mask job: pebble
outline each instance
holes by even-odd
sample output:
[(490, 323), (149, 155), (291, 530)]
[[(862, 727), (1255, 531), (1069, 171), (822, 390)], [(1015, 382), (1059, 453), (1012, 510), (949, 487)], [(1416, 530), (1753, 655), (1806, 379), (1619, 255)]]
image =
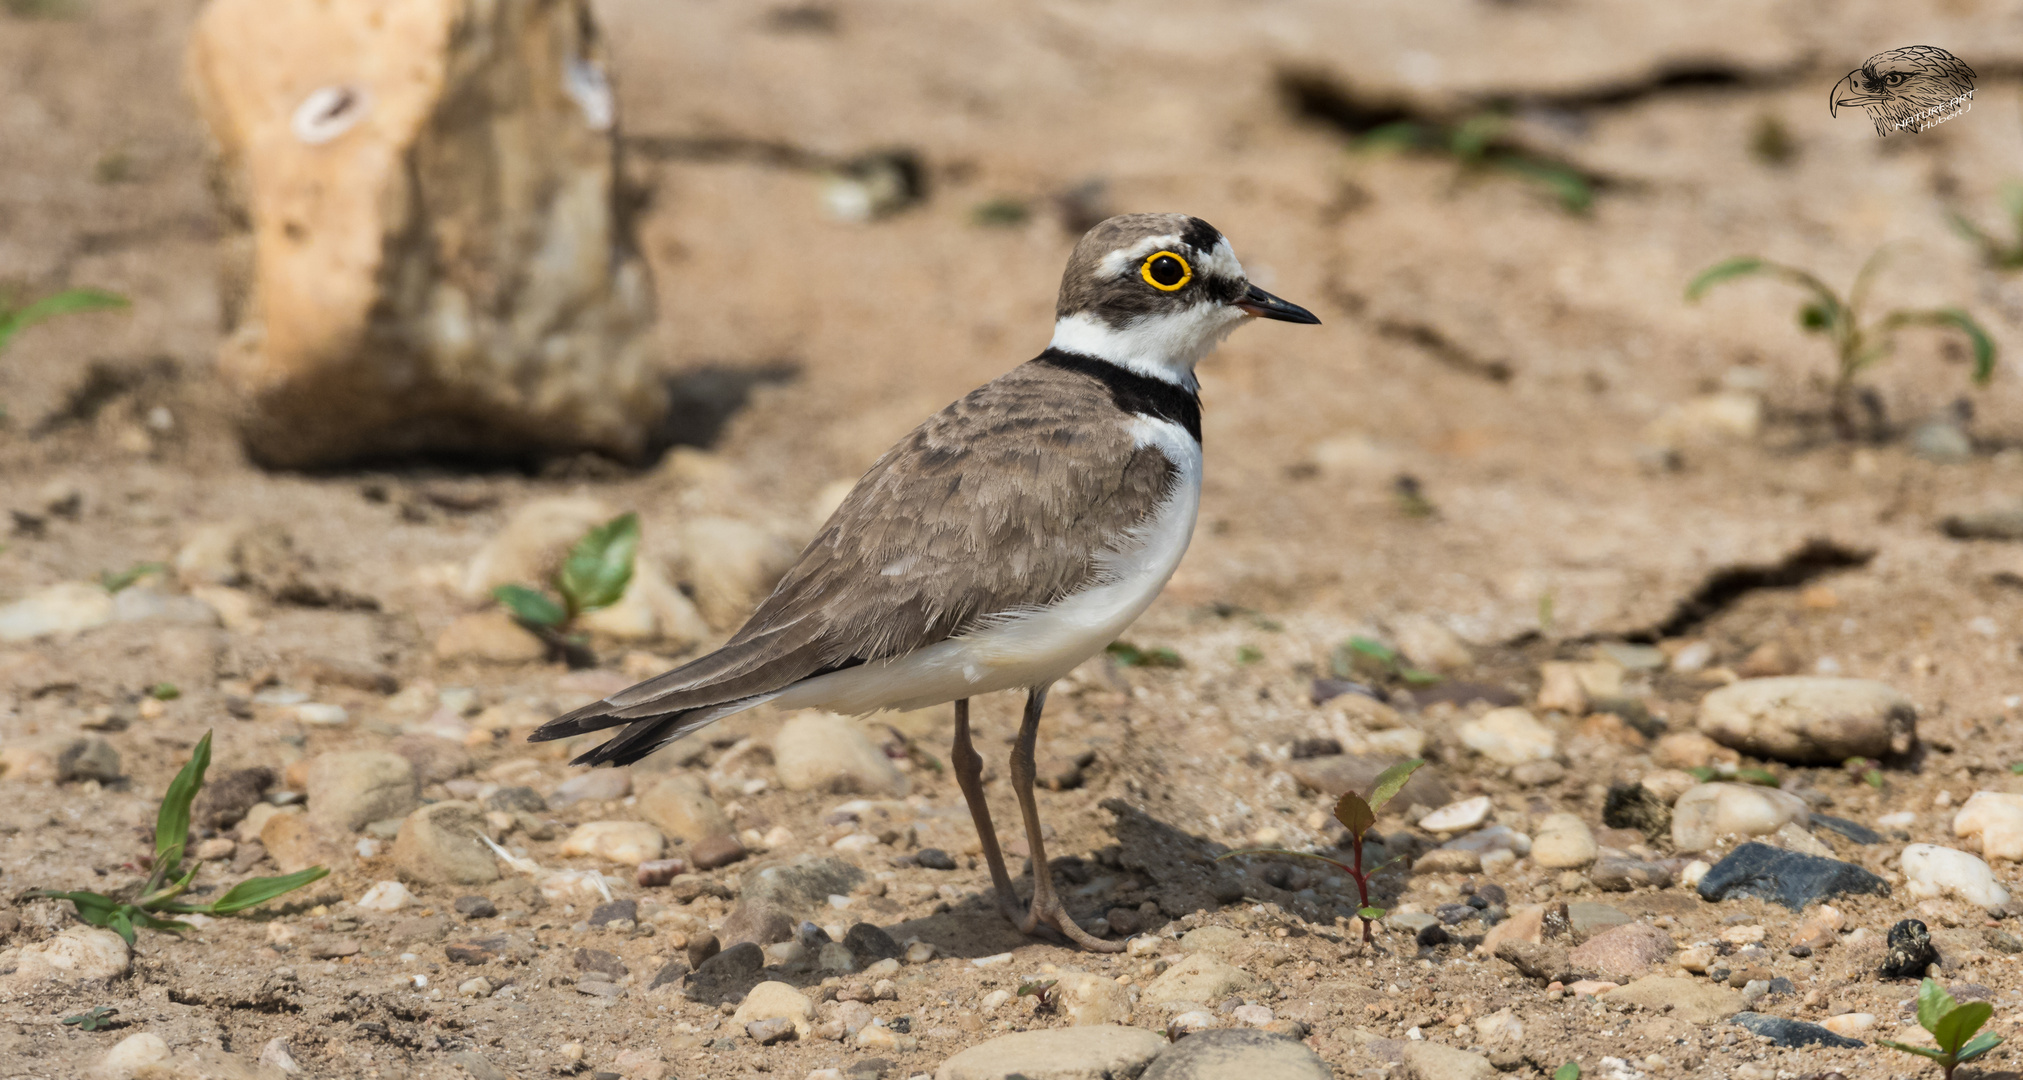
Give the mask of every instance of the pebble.
[(1728, 835), (1755, 836), (1772, 833), (1785, 823), (1808, 824), (1809, 808), (1798, 796), (1773, 788), (1746, 784), (1719, 782), (1698, 785), (1681, 795), (1673, 806), (1672, 839), (1675, 849), (1686, 852), (1711, 849), (1720, 837)]
[(746, 857), (748, 852), (744, 845), (734, 836), (725, 835), (711, 838), (691, 845), (690, 858), (697, 870), (709, 870), (740, 861)]
[(670, 838), (692, 845), (718, 837), (734, 836), (736, 830), (729, 818), (708, 792), (702, 777), (684, 771), (659, 780), (639, 796), (635, 809), (640, 816)]
[(632, 786), (630, 768), (593, 768), (570, 777), (559, 784), (546, 800), (549, 807), (559, 809), (581, 802), (602, 802), (620, 800), (631, 794)]
[(404, 885), (397, 881), (381, 881), (372, 886), (354, 905), (363, 910), (385, 912), (398, 910), (408, 905), (414, 899), (413, 895)]
[(955, 860), (945, 851), (939, 848), (924, 848), (915, 854), (915, 863), (926, 869), (941, 871), (952, 871), (958, 868)]
[(419, 791), (414, 768), (406, 758), (392, 752), (367, 750), (331, 752), (318, 755), (308, 764), (306, 784), (310, 814), (315, 820), (352, 833), (375, 820), (404, 817), (419, 804)]
[(1696, 731), (1670, 732), (1659, 737), (1652, 748), (1652, 760), (1661, 767), (1671, 770), (1687, 770), (1740, 763), (1740, 756), (1737, 752)]
[(770, 1019), (752, 1021), (744, 1025), (746, 1032), (754, 1041), (761, 1045), (769, 1045), (798, 1036), (795, 1021), (784, 1016)]
[(505, 610), (489, 610), (456, 617), (436, 638), (433, 648), (436, 658), (443, 661), (468, 660), (504, 664), (530, 663), (546, 658), (549, 647), (539, 638), (521, 626)]
[(1638, 784), (1668, 808), (1672, 807), (1682, 795), (1701, 782), (1691, 774), (1679, 769), (1662, 769), (1646, 774)]
[(1171, 1001), (1215, 1002), (1255, 985), (1255, 980), (1244, 971), (1221, 961), (1206, 953), (1195, 953), (1177, 962), (1144, 989), (1141, 1001), (1148, 1004), (1158, 1004)]
[(43, 980), (80, 981), (118, 978), (127, 974), (131, 965), (131, 951), (123, 939), (111, 930), (88, 926), (72, 926), (46, 940), (0, 954), (0, 970), (13, 969), (3, 981), (16, 987), (26, 987)]
[(1779, 903), (1794, 911), (1802, 910), (1807, 904), (1845, 894), (1889, 895), (1889, 884), (1863, 868), (1840, 860), (1821, 858), (1753, 842), (1741, 845), (1702, 875), (1695, 889), (1704, 900), (1717, 901), (1733, 897), (1758, 897)]
[(909, 789), (908, 779), (867, 735), (860, 724), (833, 713), (810, 711), (795, 715), (784, 724), (773, 741), (776, 772), (782, 784), (791, 791), (813, 791), (897, 797), (905, 795)]
[(563, 842), (559, 852), (563, 857), (582, 856), (634, 866), (660, 858), (666, 841), (655, 827), (644, 822), (607, 820), (586, 822), (577, 826)]
[(1492, 807), (1492, 800), (1488, 795), (1474, 797), (1448, 804), (1420, 819), (1418, 827), (1433, 832), (1453, 833), (1476, 829), (1486, 819)]
[(628, 923), (636, 925), (639, 916), (638, 902), (630, 899), (621, 899), (597, 905), (592, 911), (587, 921), (590, 927), (599, 928), (614, 923)]
[(284, 873), (292, 873), (319, 865), (334, 868), (350, 862), (344, 837), (337, 835), (334, 828), (312, 820), (307, 814), (296, 812), (282, 812), (268, 816), (261, 825), (258, 836), (262, 847)]
[(1835, 857), (1832, 849), (1808, 831), (1795, 824), (1788, 822), (1778, 827), (1776, 831), (1764, 837), (1764, 842), (1782, 849), (1829, 859)]
[(1674, 874), (1667, 864), (1623, 857), (1603, 856), (1588, 871), (1589, 880), (1600, 890), (1615, 892), (1629, 892), (1639, 887), (1666, 888), (1672, 886)]
[(1852, 757), (1887, 758), (1907, 753), (1915, 741), (1916, 709), (1909, 699), (1889, 685), (1871, 680), (1809, 676), (1786, 676), (1738, 681), (1711, 692), (1700, 702), (1697, 729), (1724, 745), (1750, 755), (1795, 763), (1838, 763)]
[(1168, 1020), (1166, 1032), (1168, 1038), (1176, 1041), (1185, 1036), (1217, 1028), (1220, 1022), (1214, 1013), (1204, 1010), (1188, 1010), (1175, 1015)]
[(1824, 814), (1812, 813), (1809, 825), (1815, 829), (1825, 829), (1860, 845), (1874, 845), (1882, 842), (1882, 836), (1871, 829), (1850, 820)]
[(1731, 1021), (1757, 1035), (1767, 1037), (1772, 1045), (1787, 1048), (1817, 1045), (1833, 1048), (1860, 1048), (1867, 1045), (1859, 1040), (1844, 1037), (1821, 1025), (1787, 1018), (1744, 1011), (1736, 1014)]
[(1953, 819), (1954, 835), (1966, 839), (1978, 838), (1982, 857), (1987, 861), (2003, 860), (2023, 863), (2023, 795), (1982, 790), (1971, 795)]
[(1741, 995), (1734, 990), (1700, 979), (1651, 974), (1605, 994), (1607, 1002), (1630, 1004), (1655, 1012), (1668, 1010), (1671, 1016), (1697, 1026), (1712, 1024), (1733, 1016), (1744, 1008)]
[(140, 1069), (167, 1060), (170, 1055), (170, 1049), (165, 1040), (152, 1032), (141, 1032), (126, 1037), (116, 1044), (101, 1058), (95, 1075), (106, 1080), (130, 1080)]
[(1663, 962), (1673, 951), (1673, 942), (1665, 931), (1647, 923), (1631, 922), (1599, 933), (1570, 952), (1568, 960), (1576, 970), (1620, 978), (1635, 977), (1653, 965)]
[(1823, 1021), (1820, 1025), (1835, 1034), (1850, 1038), (1860, 1035), (1875, 1025), (1876, 1017), (1872, 1013), (1851, 1012), (1829, 1017)]
[(390, 854), (404, 879), (423, 884), (460, 885), (486, 885), (500, 878), (496, 857), (479, 838), (485, 827), (483, 813), (477, 804), (460, 801), (446, 801), (425, 806), (406, 816), (396, 837)]
[(1923, 979), (1931, 965), (1940, 963), (1940, 957), (1931, 940), (1928, 928), (1923, 922), (1913, 919), (1905, 919), (1892, 926), (1887, 935), (1887, 952), (1880, 970), (1883, 977), (1899, 979)]
[(111, 622), (114, 614), (114, 597), (94, 583), (70, 582), (50, 586), (12, 603), (0, 607), (0, 641), (24, 641), (57, 634), (73, 634)]
[(641, 861), (638, 865), (635, 878), (637, 885), (643, 888), (650, 888), (667, 886), (676, 878), (686, 873), (688, 869), (687, 862), (678, 858), (665, 858)]
[(962, 1051), (944, 1061), (934, 1074), (935, 1080), (1002, 1080), (1021, 1075), (1037, 1080), (1109, 1080), (1114, 1077), (1142, 1076), (1148, 1065), (1167, 1048), (1167, 1041), (1157, 1033), (1140, 1028), (1117, 1025), (1097, 1025), (1034, 1030), (1001, 1036)]
[(1434, 1042), (1414, 1040), (1407, 1043), (1402, 1052), (1406, 1075), (1412, 1080), (1498, 1080), (1501, 1074), (1485, 1056), (1450, 1047)]
[(90, 780), (109, 783), (120, 779), (121, 759), (117, 751), (103, 738), (92, 736), (72, 739), (61, 742), (55, 751), (54, 758), (56, 779), (60, 782), (70, 782)]
[(1912, 844), (1905, 848), (1900, 859), (1911, 896), (1922, 899), (1950, 895), (1984, 908), (1996, 908), (2008, 902), (2009, 892), (1998, 884), (1988, 863), (1970, 853), (1929, 844)]
[(1534, 864), (1548, 869), (1564, 869), (1585, 867), (1593, 863), (1598, 855), (1598, 845), (1589, 827), (1577, 814), (1555, 813), (1546, 816), (1535, 829), (1532, 839), (1530, 856)]
[(1558, 750), (1553, 730), (1540, 722), (1528, 711), (1520, 707), (1510, 706), (1493, 710), (1476, 719), (1457, 725), (1456, 735), (1464, 746), (1501, 765), (1514, 766), (1553, 758)]
[(1297, 1041), (1254, 1029), (1232, 1028), (1199, 1032), (1181, 1040), (1155, 1058), (1138, 1080), (1331, 1080), (1335, 1073), (1314, 1051)]
[(728, 1001), (742, 1001), (752, 988), (765, 980), (762, 973), (765, 957), (763, 950), (752, 942), (743, 942), (724, 949), (695, 966), (684, 982), (683, 993), (692, 1000), (713, 1005)]
[(1482, 869), (1487, 858), (1497, 852), (1509, 852), (1513, 858), (1527, 854), (1532, 850), (1532, 839), (1504, 825), (1499, 824), (1456, 838), (1421, 856), (1413, 865), (1414, 873), (1472, 873)]
[(1073, 1025), (1082, 1026), (1129, 1023), (1133, 1005), (1128, 987), (1108, 977), (1082, 972), (1065, 972), (1058, 976), (1053, 990), (1058, 1009), (1065, 1014)]

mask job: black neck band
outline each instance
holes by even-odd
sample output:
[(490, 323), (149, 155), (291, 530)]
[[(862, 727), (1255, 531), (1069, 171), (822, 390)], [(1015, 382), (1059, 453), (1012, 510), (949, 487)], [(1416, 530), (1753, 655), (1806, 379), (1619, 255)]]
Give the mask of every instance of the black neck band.
[(1104, 384), (1111, 393), (1113, 401), (1120, 409), (1135, 415), (1146, 415), (1180, 424), (1199, 445), (1202, 437), (1200, 400), (1196, 393), (1167, 381), (1135, 372), (1113, 362), (1050, 347), (1033, 361), (1084, 374)]

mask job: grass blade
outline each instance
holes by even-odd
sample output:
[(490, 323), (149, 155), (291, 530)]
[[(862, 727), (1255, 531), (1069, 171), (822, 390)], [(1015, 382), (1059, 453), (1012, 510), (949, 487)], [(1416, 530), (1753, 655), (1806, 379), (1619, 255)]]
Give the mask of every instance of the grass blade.
[(77, 288), (51, 295), (0, 318), (0, 350), (4, 350), (12, 336), (40, 322), (66, 314), (83, 312), (122, 309), (130, 306), (125, 298), (114, 293), (88, 288)]
[(203, 784), (203, 778), (211, 759), (211, 732), (207, 731), (197, 744), (191, 758), (170, 784), (159, 810), (155, 837), (156, 871), (160, 878), (172, 877), (179, 867), (189, 832), (192, 804)]
[(632, 577), (640, 536), (639, 520), (636, 513), (627, 513), (605, 524), (593, 529), (572, 548), (557, 575), (556, 584), (573, 615), (610, 606), (621, 598)]
[(1703, 271), (1690, 282), (1685, 293), (1687, 301), (1698, 301), (1712, 286), (1728, 280), (1764, 272), (1769, 265), (1759, 257), (1743, 256), (1725, 260)]
[(249, 879), (238, 884), (214, 901), (200, 909), (210, 914), (227, 915), (261, 904), (328, 876), (329, 870), (319, 865), (287, 875)]

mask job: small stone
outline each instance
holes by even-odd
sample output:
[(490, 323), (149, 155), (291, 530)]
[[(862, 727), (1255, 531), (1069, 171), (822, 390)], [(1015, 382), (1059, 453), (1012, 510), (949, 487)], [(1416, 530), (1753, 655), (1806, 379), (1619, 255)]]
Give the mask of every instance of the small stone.
[(806, 1036), (810, 1031), (814, 1014), (813, 1002), (793, 986), (781, 982), (759, 982), (745, 997), (731, 1018), (732, 1023), (740, 1026), (767, 1020), (785, 1020), (798, 1036)]
[(1567, 950), (1557, 945), (1512, 939), (1499, 942), (1494, 947), (1493, 956), (1510, 964), (1527, 977), (1542, 982), (1558, 981), (1572, 971)]
[(494, 986), (490, 980), (480, 976), (465, 981), (458, 986), (458, 994), (463, 997), (480, 999), (489, 997), (494, 991)]
[(265, 767), (252, 767), (228, 771), (208, 779), (193, 805), (192, 820), (202, 826), (219, 830), (229, 829), (243, 820), (250, 809), (260, 802), (265, 792), (274, 786), (277, 776), (273, 770)]
[(1988, 861), (2002, 860), (2016, 862), (2023, 861), (2023, 794), (2013, 794), (1990, 791), (1976, 791), (1964, 804), (1953, 819), (1953, 830), (1956, 836), (1968, 839), (1978, 838), (1982, 857)]
[(275, 1037), (266, 1042), (258, 1059), (258, 1064), (286, 1075), (295, 1075), (304, 1071), (294, 1057), (287, 1041), (282, 1037)]
[(588, 925), (594, 928), (603, 927), (614, 922), (636, 923), (638, 919), (638, 902), (630, 899), (623, 899), (601, 904), (594, 908), (588, 920)]
[(785, 1017), (778, 1017), (770, 1019), (752, 1021), (744, 1025), (747, 1035), (760, 1045), (766, 1046), (797, 1037), (796, 1025), (793, 1020)]
[(577, 992), (586, 995), (607, 998), (616, 998), (624, 996), (624, 989), (613, 982), (596, 975), (587, 975), (578, 980), (575, 986)]
[(349, 863), (348, 838), (336, 834), (334, 828), (314, 820), (304, 813), (274, 813), (263, 823), (258, 834), (261, 845), (284, 873), (294, 873), (319, 865), (333, 869)]
[(736, 837), (726, 835), (714, 837), (692, 845), (690, 849), (690, 857), (697, 870), (709, 870), (740, 861), (748, 855), (747, 849)]
[(102, 783), (110, 783), (120, 778), (121, 760), (117, 751), (103, 738), (93, 736), (68, 740), (55, 754), (56, 774), (60, 783), (90, 780)]
[(1560, 782), (1566, 777), (1566, 768), (1557, 761), (1547, 760), (1543, 761), (1529, 761), (1512, 768), (1510, 777), (1513, 782), (1523, 787), (1538, 787), (1549, 786)]
[(1589, 827), (1578, 815), (1566, 813), (1549, 814), (1540, 822), (1533, 835), (1530, 857), (1537, 866), (1552, 869), (1580, 868), (1592, 864), (1598, 856), (1598, 845)]
[(665, 842), (660, 832), (648, 823), (633, 821), (591, 821), (577, 826), (561, 845), (560, 854), (564, 857), (588, 857), (634, 866), (661, 857)]
[(1850, 1038), (1863, 1034), (1875, 1025), (1876, 1018), (1872, 1013), (1851, 1012), (1829, 1017), (1821, 1022), (1821, 1026), (1837, 1035)]
[(467, 919), (479, 919), (495, 917), (498, 913), (495, 904), (487, 897), (474, 895), (458, 897), (453, 904), (453, 908), (457, 914)]
[(842, 942), (859, 966), (866, 967), (883, 960), (900, 958), (905, 950), (883, 929), (869, 923), (860, 922), (849, 927)]
[(578, 948), (571, 957), (574, 970), (597, 974), (614, 983), (625, 978), (629, 973), (629, 969), (617, 955), (607, 950), (587, 948)]
[(1652, 748), (1652, 760), (1664, 769), (1687, 770), (1740, 763), (1740, 756), (1737, 751), (1721, 745), (1699, 731), (1669, 733), (1658, 737)]
[(1801, 676), (1743, 680), (1717, 689), (1701, 701), (1697, 724), (1699, 730), (1728, 747), (1756, 756), (1795, 763), (1838, 763), (1852, 757), (1887, 758), (1907, 753), (1915, 741), (1916, 709), (1908, 698), (1886, 684), (1870, 680)]
[(1684, 793), (1699, 785), (1700, 781), (1691, 774), (1680, 770), (1666, 769), (1647, 773), (1638, 785), (1655, 797), (1667, 808), (1666, 820), (1667, 824), (1660, 834), (1669, 833), (1670, 809)]
[(1803, 826), (1809, 822), (1809, 810), (1803, 799), (1778, 789), (1739, 783), (1703, 783), (1681, 795), (1672, 808), (1672, 841), (1679, 851), (1701, 851), (1713, 848), (1720, 837), (1728, 835), (1757, 836), (1772, 833), (1787, 822)]
[(1419, 827), (1431, 832), (1455, 833), (1475, 829), (1487, 818), (1492, 806), (1491, 798), (1485, 795), (1471, 798), (1448, 804), (1420, 819)]
[(1066, 972), (1057, 977), (1052, 993), (1058, 1009), (1067, 1016), (1071, 1024), (1079, 1026), (1128, 1023), (1133, 1007), (1128, 987), (1104, 976), (1082, 972)]
[(405, 880), (426, 885), (486, 885), (500, 878), (496, 857), (480, 838), (486, 829), (483, 814), (476, 803), (447, 801), (425, 806), (406, 816), (392, 847), (393, 861)]
[(1928, 844), (1911, 844), (1903, 850), (1901, 862), (1910, 895), (1923, 899), (1949, 895), (1984, 908), (1999, 908), (2010, 900), (2008, 891), (1998, 884), (1988, 863), (1968, 853)]
[(417, 780), (413, 766), (406, 758), (388, 751), (336, 751), (316, 756), (309, 764), (306, 784), (311, 818), (347, 832), (355, 832), (374, 820), (405, 817), (419, 802)]
[(1923, 979), (1931, 965), (1941, 962), (1925, 923), (1914, 919), (1905, 919), (1892, 926), (1887, 935), (1887, 955), (1880, 969), (1883, 977), (1897, 979)]
[(1219, 1022), (1215, 1014), (1204, 1010), (1188, 1010), (1172, 1017), (1167, 1023), (1166, 1034), (1168, 1039), (1176, 1041), (1184, 1037), (1216, 1028)]
[(550, 808), (547, 800), (531, 787), (521, 786), (508, 786), (500, 788), (484, 799), (484, 806), (489, 811), (497, 811), (512, 814), (546, 814)]
[(170, 1048), (160, 1036), (149, 1032), (141, 1032), (126, 1037), (112, 1047), (101, 1059), (95, 1074), (107, 1080), (130, 1080), (140, 1069), (167, 1060), (170, 1055)]
[(1639, 887), (1668, 888), (1673, 884), (1673, 875), (1670, 867), (1664, 863), (1608, 856), (1600, 859), (1588, 870), (1589, 880), (1602, 891), (1627, 892)]
[(354, 905), (360, 909), (370, 911), (391, 912), (407, 906), (414, 898), (412, 893), (398, 881), (382, 881), (372, 886)]
[(545, 659), (549, 647), (538, 637), (521, 626), (503, 609), (458, 616), (436, 639), (433, 648), (435, 657), (442, 661), (471, 660), (502, 664), (529, 663)]
[(1673, 950), (1673, 942), (1666, 932), (1647, 923), (1631, 922), (1600, 933), (1570, 952), (1568, 961), (1577, 971), (1592, 972), (1616, 978), (1632, 978), (1669, 957)]
[[(1328, 1080), (1336, 1074), (1314, 1051), (1297, 1041), (1259, 1030), (1232, 1028), (1198, 1032), (1182, 1040), (1156, 1058), (1139, 1080)], [(1261, 1006), (1242, 1006), (1237, 1012)]]
[(558, 809), (582, 802), (603, 802), (623, 799), (631, 793), (631, 774), (629, 768), (594, 768), (573, 776), (562, 782), (547, 799), (548, 806)]
[(714, 934), (704, 931), (691, 937), (685, 949), (685, 956), (691, 968), (698, 968), (721, 951), (719, 940)]
[(237, 848), (236, 842), (227, 837), (216, 837), (199, 842), (193, 852), (193, 856), (200, 861), (210, 862), (231, 859)]
[(696, 874), (680, 874), (670, 881), (667, 886), (671, 897), (680, 903), (688, 903), (705, 896), (721, 899), (731, 899), (735, 896), (725, 885), (711, 878)]
[(1141, 1001), (1151, 1005), (1171, 1001), (1219, 1001), (1231, 994), (1250, 988), (1256, 982), (1250, 975), (1205, 953), (1196, 953), (1177, 962), (1144, 989)]
[(445, 947), (445, 956), (452, 962), (472, 966), (487, 964), (499, 959), (507, 952), (508, 939), (501, 935), (449, 943)]
[(1511, 706), (1492, 710), (1478, 719), (1457, 725), (1456, 735), (1464, 746), (1501, 765), (1516, 766), (1527, 762), (1552, 759), (1557, 751), (1556, 739), (1552, 731), (1521, 707)]
[(1410, 1080), (1496, 1080), (1500, 1075), (1487, 1058), (1481, 1055), (1429, 1041), (1409, 1041), (1403, 1049), (1405, 1073)]
[(939, 871), (951, 871), (957, 869), (956, 861), (944, 850), (937, 848), (925, 848), (917, 852), (915, 856), (916, 864), (924, 868)]
[(1744, 1011), (1738, 1013), (1732, 1018), (1734, 1023), (1757, 1035), (1769, 1038), (1771, 1045), (1788, 1048), (1817, 1045), (1833, 1048), (1860, 1048), (1866, 1045), (1863, 1041), (1844, 1037), (1821, 1025), (1780, 1017)]
[(1779, 903), (1794, 911), (1802, 910), (1807, 904), (1845, 894), (1889, 895), (1889, 885), (1880, 878), (1855, 864), (1788, 851), (1753, 842), (1742, 845), (1703, 874), (1696, 888), (1704, 900), (1717, 901), (1732, 897), (1758, 897)]
[(688, 867), (686, 861), (676, 858), (647, 860), (640, 863), (636, 872), (636, 884), (643, 888), (663, 887), (669, 884), (677, 877), (687, 872)]
[(832, 713), (804, 712), (788, 720), (774, 740), (775, 768), (782, 784), (792, 791), (814, 791), (896, 797), (905, 795), (910, 788), (906, 777), (853, 720)]
[(1882, 836), (1871, 829), (1852, 821), (1829, 815), (1814, 813), (1810, 815), (1810, 826), (1816, 829), (1826, 829), (1860, 845), (1874, 845), (1882, 842)]
[(1716, 1023), (1740, 1012), (1744, 1007), (1740, 993), (1703, 980), (1652, 974), (1602, 995), (1607, 1002), (1630, 1004), (1655, 1012), (1669, 1009), (1671, 1015), (1688, 1023), (1700, 1026)]
[(636, 808), (639, 815), (671, 838), (692, 845), (714, 838), (734, 835), (736, 830), (729, 818), (710, 795), (701, 777), (691, 773), (681, 772), (660, 779), (639, 796)]
[[(906, 947), (905, 962), (910, 965), (927, 963), (936, 955), (936, 948), (932, 943), (916, 941)], [(2019, 942), (2019, 951), (2023, 951), (2023, 942)]]
[(944, 1061), (934, 1074), (935, 1080), (1003, 1080), (1016, 1075), (1037, 1080), (1099, 1080), (1137, 1076), (1142, 1077), (1148, 1064), (1168, 1047), (1165, 1037), (1148, 1030), (1119, 1025), (1093, 1025), (1034, 1030), (1001, 1036), (962, 1051)]

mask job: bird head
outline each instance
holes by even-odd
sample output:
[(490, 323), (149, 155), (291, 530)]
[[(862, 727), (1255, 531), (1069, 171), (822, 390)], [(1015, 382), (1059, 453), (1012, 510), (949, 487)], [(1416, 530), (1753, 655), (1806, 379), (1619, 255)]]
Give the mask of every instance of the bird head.
[(1204, 220), (1181, 214), (1128, 214), (1102, 221), (1080, 239), (1069, 260), (1060, 288), (1053, 348), (1110, 361), (1133, 371), (1192, 388), (1194, 366), (1237, 326), (1253, 317), (1317, 325), (1318, 317), (1251, 284), (1226, 238)]
[(1859, 106), (1865, 108), (1877, 123), (1878, 131), (1886, 134), (1885, 125), (1892, 126), (1928, 110), (1940, 109), (1973, 89), (1974, 70), (1948, 51), (1934, 46), (1911, 46), (1878, 53), (1837, 83), (1830, 97), (1830, 112), (1835, 116), (1840, 106)]

